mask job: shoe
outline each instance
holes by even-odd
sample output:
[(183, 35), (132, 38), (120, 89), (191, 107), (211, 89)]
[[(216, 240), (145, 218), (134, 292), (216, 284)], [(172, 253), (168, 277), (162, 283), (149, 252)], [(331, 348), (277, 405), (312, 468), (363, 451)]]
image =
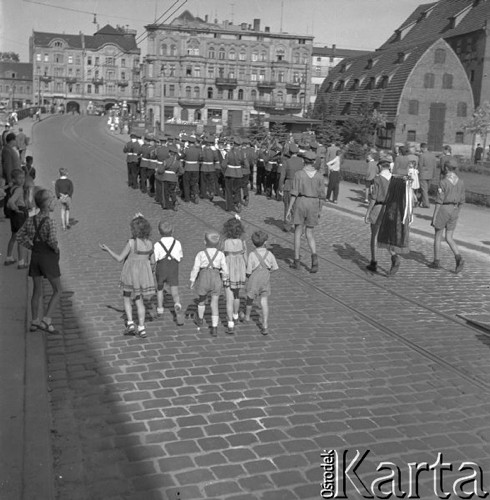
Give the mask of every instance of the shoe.
[(197, 327), (200, 328), (203, 326), (203, 318), (199, 318), (197, 315), (194, 319), (194, 322)]
[(159, 318), (163, 317), (164, 313), (164, 308), (157, 308), (157, 312), (156, 314), (157, 318)]
[(41, 321), (39, 325), (39, 329), (51, 334), (57, 334), (61, 333), (57, 330), (55, 328), (52, 323), (49, 323), (49, 324), (44, 321)]
[(192, 200), (194, 204), (199, 204), (199, 197), (196, 197)]
[(439, 269), (441, 268), (440, 264), (438, 260), (436, 262), (436, 260), (427, 265), (429, 268), (434, 269)]
[(4, 266), (9, 266), (14, 264), (18, 261), (16, 260), (5, 260), (4, 262)]
[(318, 271), (319, 266), (318, 263), (318, 258), (317, 254), (313, 254), (311, 255), (312, 263), (310, 273), (317, 273)]
[(67, 225), (66, 228), (67, 230), (71, 229), (71, 225)]
[(145, 338), (147, 337), (147, 333), (145, 327), (140, 328), (139, 326), (138, 328), (138, 332), (137, 332), (140, 338)]
[(366, 266), (366, 269), (369, 271), (373, 272), (377, 272), (377, 261), (375, 261), (371, 260), (370, 264)]
[(455, 273), (460, 273), (463, 269), (464, 265), (464, 261), (461, 255), (457, 255), (459, 256), (456, 256), (456, 264)]
[(338, 204), (338, 201), (336, 200), (333, 201), (334, 204)]
[(178, 207), (176, 204), (173, 208), (173, 211), (177, 212), (178, 211)]
[(366, 198), (364, 201), (364, 203), (369, 203), (369, 199)]
[(209, 196), (209, 201), (212, 202), (213, 202), (214, 198), (214, 196), (212, 195)]
[(301, 266), (300, 259), (294, 259), (294, 261), (290, 264), (290, 268), (298, 270), (302, 267)]
[(31, 333), (32, 332), (37, 331), (39, 328), (40, 330), (40, 322), (38, 321), (39, 322), (32, 321), (29, 329)]
[(227, 334), (232, 335), (235, 333), (235, 327), (233, 326), (228, 326), (227, 329)]
[(235, 211), (238, 213), (242, 212), (241, 211), (241, 207), (239, 204), (235, 206)]
[(182, 326), (184, 323), (184, 314), (182, 310), (182, 306), (179, 304), (178, 304), (174, 306), (174, 310), (176, 315), (176, 319), (177, 325)]
[(244, 322), (245, 320), (245, 313), (242, 312), (244, 311), (240, 311), (239, 316), (239, 320), (240, 322)]
[(132, 322), (126, 322), (126, 327), (124, 332), (124, 336), (134, 336), (136, 333), (136, 328), (134, 323)]
[(216, 327), (212, 327), (211, 326), (210, 331), (211, 336), (216, 337), (218, 333), (218, 328)]
[(18, 265), (17, 268), (18, 269), (20, 270), (29, 268), (29, 264), (23, 263), (25, 264)]
[(261, 334), (265, 336), (268, 335), (269, 332), (268, 327), (264, 327), (262, 326), (261, 330)]
[(249, 202), (248, 198), (245, 198), (243, 202), (243, 204), (246, 208), (249, 204)]
[(399, 256), (397, 255), (395, 255), (391, 257), (392, 263), (392, 265), (388, 274), (389, 276), (393, 276), (398, 272), (401, 262), (401, 260)]

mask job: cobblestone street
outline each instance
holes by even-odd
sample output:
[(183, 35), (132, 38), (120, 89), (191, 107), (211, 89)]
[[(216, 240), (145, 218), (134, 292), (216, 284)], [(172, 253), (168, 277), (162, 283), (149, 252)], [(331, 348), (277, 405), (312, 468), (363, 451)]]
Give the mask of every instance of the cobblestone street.
[[(397, 277), (387, 279), (383, 270), (374, 276), (363, 271), (369, 257), (369, 227), (362, 222), (327, 205), (316, 233), (321, 270), (315, 275), (289, 269), (293, 239), (281, 230), (282, 204), (252, 194), (250, 206), (241, 214), (249, 236), (258, 227), (270, 232), (269, 246), (281, 267), (272, 277), (270, 336), (260, 336), (258, 309), (254, 309), (252, 325), (239, 325), (235, 336), (225, 334), (225, 303), (221, 297), (219, 335), (213, 339), (205, 327), (199, 331), (190, 319), (180, 328), (166, 306), (164, 318), (149, 322), (147, 339), (124, 337), (122, 294), (118, 287), (121, 267), (97, 246), (103, 242), (119, 253), (130, 236), (129, 223), (134, 212), (142, 212), (152, 223), (155, 242), (160, 218), (172, 220), (184, 251), (180, 277), (182, 303), (192, 311), (194, 296), (187, 283), (195, 254), (202, 248), (204, 231), (210, 227), (220, 230), (228, 217), (221, 201), (182, 205), (178, 213), (163, 212), (152, 198), (127, 188), (123, 142), (104, 131), (104, 122), (98, 117), (59, 116), (37, 125), (34, 155), (40, 185), (51, 186), (61, 166), (67, 167), (75, 188), (72, 215), (76, 221), (71, 230), (59, 234), (64, 292), (57, 321), (64, 335), (47, 337), (47, 349), (57, 496), (61, 500), (199, 500), (284, 500), (320, 498), (323, 476), (321, 452), (332, 449), (371, 450), (358, 475), (370, 482), (379, 462), (391, 460), (399, 464), (435, 460), (439, 451), (452, 463), (474, 461), (487, 472), (490, 468), (490, 350), (490, 337), (466, 325), (456, 314), (488, 311), (490, 297), (488, 256), (465, 250), (466, 269), (456, 276), (451, 252), (444, 246), (442, 270), (431, 271), (432, 241), (414, 235), (411, 254), (403, 258)], [(422, 474), (422, 498), (433, 498), (432, 476)], [(389, 267), (389, 253), (380, 250), (379, 261), (385, 271)], [(450, 491), (450, 479), (462, 476), (455, 470), (444, 474)], [(302, 260), (309, 267), (309, 254), (305, 247)], [(484, 475), (485, 487), (490, 489), (490, 479)]]

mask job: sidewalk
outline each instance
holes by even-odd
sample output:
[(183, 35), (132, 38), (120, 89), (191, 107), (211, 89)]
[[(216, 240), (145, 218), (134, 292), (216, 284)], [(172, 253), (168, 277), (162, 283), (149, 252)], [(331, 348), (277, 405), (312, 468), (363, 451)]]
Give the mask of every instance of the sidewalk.
[[(462, 208), (455, 233), (455, 239), (458, 245), (463, 248), (478, 251), (490, 255), (490, 208), (470, 204), (466, 203)], [(343, 181), (340, 185), (340, 190), (338, 204), (327, 203), (329, 209), (337, 210), (351, 215), (357, 217), (364, 218), (368, 204), (364, 203), (365, 193), (364, 185)], [(427, 237), (433, 240), (434, 232), (431, 223), (435, 205), (431, 203), (431, 209), (416, 208), (414, 214), (414, 220), (411, 226), (411, 232), (417, 235)]]
[[(50, 433), (51, 421), (48, 391), (45, 341), (43, 334), (27, 332), (28, 301), (30, 294), (26, 270), (17, 270), (16, 266), (3, 266), (7, 243), (11, 235), (9, 221), (3, 218), (3, 211), (0, 218), (0, 240), (2, 244), (0, 250), (0, 310), (1, 325), (0, 344), (0, 402), (0, 499), (31, 500), (37, 499), (50, 500), (54, 498), (54, 483)], [(15, 130), (21, 127), (31, 140), (28, 150), (32, 152), (32, 119), (21, 120)]]

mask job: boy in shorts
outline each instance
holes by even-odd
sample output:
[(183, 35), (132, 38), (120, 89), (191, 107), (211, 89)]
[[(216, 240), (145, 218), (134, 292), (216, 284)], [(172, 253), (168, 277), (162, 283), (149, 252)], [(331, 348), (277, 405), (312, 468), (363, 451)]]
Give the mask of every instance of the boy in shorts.
[(434, 247), (434, 261), (428, 266), (433, 269), (440, 269), (440, 253), (443, 231), (446, 230), (445, 237), (447, 242), (455, 257), (456, 263), (455, 273), (461, 272), (464, 266), (464, 261), (453, 238), (453, 234), (456, 227), (460, 209), (465, 201), (465, 190), (463, 181), (456, 175), (455, 171), (458, 166), (448, 162), (445, 166), (446, 172), (439, 184), (435, 205), (434, 213), (431, 225), (435, 228)]
[(184, 324), (184, 316), (180, 301), (178, 285), (179, 287), (179, 263), (183, 257), (183, 253), (181, 243), (172, 236), (173, 232), (173, 227), (169, 222), (161, 221), (158, 227), (161, 239), (154, 244), (154, 255), (156, 263), (157, 297), (157, 316), (161, 317), (164, 312), (163, 301), (164, 303), (164, 289), (166, 284), (170, 287), (170, 291), (174, 302), (174, 309), (177, 323), (179, 326)]

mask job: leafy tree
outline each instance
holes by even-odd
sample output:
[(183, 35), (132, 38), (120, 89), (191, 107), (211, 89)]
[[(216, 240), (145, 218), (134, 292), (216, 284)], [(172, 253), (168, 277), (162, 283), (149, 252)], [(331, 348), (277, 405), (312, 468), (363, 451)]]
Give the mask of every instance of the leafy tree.
[(470, 119), (466, 123), (464, 126), (465, 130), (470, 132), (473, 134), (472, 149), (471, 157), (474, 158), (474, 152), (475, 136), (478, 135), (483, 139), (483, 148), (486, 152), (487, 135), (490, 130), (490, 104), (488, 101), (484, 101), (475, 111)]
[(20, 61), (19, 54), (18, 54), (14, 52), (0, 52), (0, 61), (7, 62), (18, 62)]
[(364, 103), (360, 105), (356, 114), (349, 117), (344, 123), (342, 127), (342, 133), (346, 142), (355, 141), (361, 144), (374, 145), (376, 138), (377, 130), (384, 125), (386, 121), (386, 117), (383, 113), (379, 113), (377, 110), (373, 109), (371, 105), (367, 103)]
[(325, 120), (315, 128), (315, 134), (318, 140), (321, 144), (326, 145), (333, 143), (342, 141), (342, 132), (341, 127), (337, 125), (334, 121), (330, 120)]
[(271, 132), (271, 136), (276, 140), (282, 143), (286, 141), (289, 137), (289, 133), (286, 127), (283, 123), (275, 123), (272, 127)]
[(258, 115), (254, 117), (248, 131), (248, 136), (250, 140), (261, 142), (268, 136), (268, 129), (264, 126), (262, 116)]

